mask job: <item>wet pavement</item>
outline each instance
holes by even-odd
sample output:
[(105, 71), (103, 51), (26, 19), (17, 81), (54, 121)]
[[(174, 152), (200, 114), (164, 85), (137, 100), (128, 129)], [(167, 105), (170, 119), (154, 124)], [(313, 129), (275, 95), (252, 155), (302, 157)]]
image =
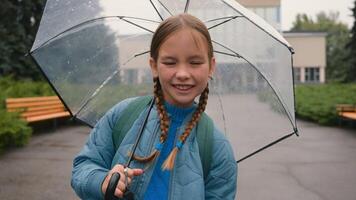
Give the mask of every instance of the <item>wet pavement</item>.
[[(302, 200), (349, 200), (356, 199), (356, 130), (351, 130), (329, 127), (322, 127), (308, 122), (298, 121), (301, 137), (293, 137), (239, 164), (238, 199), (257, 200)], [(72, 160), (76, 153), (80, 150), (88, 135), (89, 128), (78, 126), (60, 127), (53, 132), (33, 136), (29, 145), (25, 147), (8, 151), (0, 157), (0, 199), (10, 200), (31, 199), (39, 200), (44, 199), (78, 199), (71, 188), (70, 183)]]

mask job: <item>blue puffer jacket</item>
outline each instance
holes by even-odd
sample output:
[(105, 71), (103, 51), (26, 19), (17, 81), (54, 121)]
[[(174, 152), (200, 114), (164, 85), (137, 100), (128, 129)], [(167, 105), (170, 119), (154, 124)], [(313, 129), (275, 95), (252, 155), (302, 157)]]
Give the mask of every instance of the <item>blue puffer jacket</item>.
[[(169, 200), (183, 200), (192, 199), (197, 200), (212, 199), (217, 200), (221, 199), (228, 200), (232, 200), (235, 198), (237, 185), (237, 165), (231, 147), (229, 143), (221, 132), (214, 128), (213, 142), (212, 161), (209, 174), (204, 182), (202, 166), (199, 154), (199, 150), (195, 135), (196, 133), (194, 129), (179, 152), (176, 158), (175, 166), (171, 174), (169, 190)], [(87, 142), (81, 151), (74, 160), (73, 167), (71, 184), (77, 195), (83, 199), (103, 199), (103, 195), (101, 191), (101, 185), (110, 169), (116, 164), (126, 164), (128, 152), (132, 149), (139, 128), (143, 120), (144, 114), (142, 113), (132, 126), (117, 151), (115, 151), (112, 138), (112, 131), (122, 112), (132, 99), (128, 99), (119, 103), (115, 106), (99, 121), (91, 132)], [(151, 112), (140, 142), (136, 151), (137, 155), (144, 156), (148, 155), (153, 150), (154, 146), (159, 140), (159, 121), (155, 106)], [(146, 170), (143, 175), (134, 178), (134, 179), (129, 189), (135, 193), (135, 199), (143, 199), (147, 187), (154, 168), (154, 164)], [(144, 165), (133, 161), (130, 166), (132, 168), (144, 168)], [(186, 122), (192, 117), (189, 115), (179, 130), (180, 133), (183, 132)]]

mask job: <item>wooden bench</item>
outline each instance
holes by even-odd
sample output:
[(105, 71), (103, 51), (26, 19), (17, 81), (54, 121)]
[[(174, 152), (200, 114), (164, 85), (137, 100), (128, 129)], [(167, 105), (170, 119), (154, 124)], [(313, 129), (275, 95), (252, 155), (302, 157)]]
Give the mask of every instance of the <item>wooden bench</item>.
[(10, 98), (6, 99), (6, 107), (8, 112), (19, 112), (21, 118), (28, 122), (34, 122), (65, 117), (71, 116), (69, 112), (68, 112), (58, 96), (48, 96), (44, 97), (37, 97), (15, 98)]
[(352, 121), (356, 120), (356, 105), (348, 104), (337, 104), (336, 107), (338, 114), (341, 118), (339, 122), (339, 125), (341, 125), (341, 119), (351, 120)]

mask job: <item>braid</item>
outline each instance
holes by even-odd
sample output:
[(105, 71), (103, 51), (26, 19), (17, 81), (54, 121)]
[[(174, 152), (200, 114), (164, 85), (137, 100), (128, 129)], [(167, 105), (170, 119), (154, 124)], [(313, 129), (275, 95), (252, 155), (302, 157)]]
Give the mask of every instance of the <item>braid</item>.
[(208, 84), (207, 86), (200, 96), (198, 106), (192, 117), (192, 118), (188, 123), (183, 133), (180, 137), (178, 142), (177, 142), (176, 146), (172, 151), (168, 157), (163, 164), (162, 168), (165, 170), (169, 170), (173, 169), (174, 164), (176, 156), (179, 150), (185, 142), (187, 138), (190, 134), (192, 130), (199, 120), (206, 107), (208, 98), (209, 90)]
[[(168, 136), (169, 124), (169, 119), (168, 114), (163, 105), (164, 100), (161, 86), (158, 77), (153, 79), (154, 87), (154, 91), (153, 91), (158, 114), (160, 121), (160, 127), (161, 131), (160, 142), (153, 152), (149, 156), (145, 157), (141, 157), (134, 155), (133, 158), (140, 162), (149, 162), (157, 158), (164, 143)], [(204, 90), (200, 96), (198, 106), (191, 119), (187, 124), (184, 131), (180, 137), (176, 145), (162, 165), (162, 170), (172, 170), (174, 166), (176, 156), (179, 150), (185, 142), (187, 138), (190, 134), (193, 129), (200, 119), (201, 115), (205, 110), (207, 103), (209, 91), (208, 85)]]
[[(154, 88), (153, 94), (154, 93), (155, 102), (157, 109), (158, 115), (160, 119), (160, 130), (161, 128), (160, 144), (163, 144), (167, 138), (168, 134), (169, 126), (169, 119), (168, 114), (164, 107), (163, 102), (164, 102), (163, 95), (160, 83), (158, 77), (153, 78)], [(149, 156), (145, 157), (141, 157), (134, 155), (133, 158), (138, 161), (141, 162), (149, 162), (155, 159), (159, 154), (162, 147), (162, 145), (155, 148), (155, 149)]]

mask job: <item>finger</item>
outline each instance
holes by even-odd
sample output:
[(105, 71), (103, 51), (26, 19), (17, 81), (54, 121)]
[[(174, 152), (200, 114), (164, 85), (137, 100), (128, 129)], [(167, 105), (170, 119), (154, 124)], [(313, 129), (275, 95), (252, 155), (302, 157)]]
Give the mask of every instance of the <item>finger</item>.
[(136, 176), (142, 175), (144, 172), (144, 170), (142, 169), (132, 169), (133, 171), (133, 175)]
[(122, 198), (124, 193), (120, 190), (121, 189), (116, 188), (114, 195), (119, 198)]
[(126, 184), (130, 185), (132, 180), (129, 176), (127, 180), (128, 183)]
[(127, 168), (127, 171), (128, 177), (138, 176), (143, 174), (143, 170), (141, 169), (137, 169), (139, 168), (135, 169)]
[(116, 172), (123, 172), (124, 168), (124, 167), (125, 166), (121, 165), (118, 164), (114, 166), (111, 171)]
[(119, 182), (116, 187), (118, 189), (123, 192), (125, 192), (126, 188), (126, 186), (124, 182), (120, 181)]

